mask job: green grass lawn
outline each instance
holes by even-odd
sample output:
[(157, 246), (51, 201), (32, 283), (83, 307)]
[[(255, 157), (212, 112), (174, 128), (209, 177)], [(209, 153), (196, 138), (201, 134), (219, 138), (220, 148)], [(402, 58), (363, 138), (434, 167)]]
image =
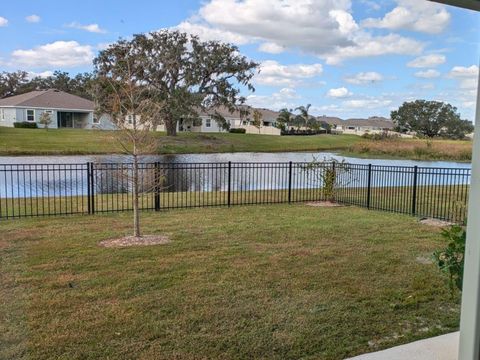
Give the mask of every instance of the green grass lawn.
[[(349, 135), (290, 136), (277, 136), (245, 134), (214, 133), (210, 134), (202, 133), (181, 133), (174, 137), (168, 137), (163, 133), (159, 132), (154, 134), (158, 137), (158, 154), (193, 153), (235, 152), (269, 152), (292, 151), (317, 151), (340, 150), (344, 149), (363, 140), (359, 136)], [(72, 129), (51, 129), (47, 131), (43, 129), (20, 129), (0, 127), (0, 155), (61, 155), (84, 154), (105, 154), (118, 153), (122, 150), (114, 140), (112, 131)]]
[(0, 317), (0, 358), (30, 359), (172, 359), (224, 358), (315, 359), (338, 359), (452, 331), (458, 329), (459, 313), (458, 297), (450, 295), (446, 280), (433, 265), (422, 261), (443, 243), (437, 229), (421, 225), (412, 217), (365, 210), (356, 207), (318, 208), (298, 204), (181, 210), (141, 214), (145, 234), (166, 234), (173, 240), (170, 244), (150, 247), (111, 249), (98, 247), (98, 241), (129, 234), (131, 213), (4, 221), (0, 223)]

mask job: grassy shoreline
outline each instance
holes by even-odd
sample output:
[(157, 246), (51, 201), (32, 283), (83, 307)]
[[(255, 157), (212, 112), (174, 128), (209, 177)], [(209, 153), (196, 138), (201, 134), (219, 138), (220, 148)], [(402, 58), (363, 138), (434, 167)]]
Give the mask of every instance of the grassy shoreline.
[[(268, 358), (272, 359), (301, 358), (339, 359), (457, 330), (459, 319), (459, 299), (450, 295), (446, 279), (432, 264), (421, 261), (443, 244), (438, 229), (425, 226), (411, 217), (366, 210), (353, 207), (317, 208), (300, 205), (266, 206), (177, 210), (162, 214), (142, 213), (144, 234), (167, 234), (173, 242), (162, 246), (115, 249), (98, 247), (98, 241), (125, 235), (131, 231), (131, 214), (116, 214), (93, 217), (44, 218), (2, 222), (0, 234), (0, 257), (4, 270), (0, 282), (0, 314), (5, 321), (0, 323), (0, 358), (37, 359), (133, 358)], [(194, 218), (200, 221), (185, 221)]]
[[(450, 161), (467, 162), (471, 161), (472, 141), (400, 139), (373, 141), (354, 135), (283, 136), (276, 136), (249, 134), (209, 133), (181, 133), (176, 137), (168, 137), (163, 133), (155, 133), (159, 140), (159, 144), (156, 154), (162, 155), (179, 154), (254, 152), (336, 152), (343, 156), (378, 159), (402, 159), (436, 161)], [(111, 131), (72, 129), (54, 129), (46, 131), (42, 129), (17, 129), (0, 127), (0, 156), (34, 156), (51, 155), (55, 156), (82, 155), (106, 155), (122, 153), (120, 147), (116, 144)]]
[(390, 140), (370, 141), (366, 141), (353, 144), (346, 150), (341, 151), (342, 155), (347, 156), (354, 156), (364, 158), (408, 159), (414, 160), (443, 161), (470, 162), (472, 154), (472, 142), (467, 140), (463, 141), (453, 140), (443, 140), (437, 139), (433, 140), (417, 139), (388, 139)]
[[(156, 154), (222, 153), (237, 152), (275, 152), (330, 151), (335, 151), (346, 149), (353, 144), (364, 140), (356, 136), (350, 135), (293, 136), (284, 136), (286, 137), (253, 134), (205, 133), (181, 133), (174, 137), (167, 137), (165, 133), (158, 132), (154, 135), (158, 137), (159, 145)], [(121, 149), (116, 143), (111, 131), (102, 131), (74, 129), (49, 130), (37, 129), (16, 129), (0, 127), (0, 156), (51, 155), (95, 155), (120, 153)]]

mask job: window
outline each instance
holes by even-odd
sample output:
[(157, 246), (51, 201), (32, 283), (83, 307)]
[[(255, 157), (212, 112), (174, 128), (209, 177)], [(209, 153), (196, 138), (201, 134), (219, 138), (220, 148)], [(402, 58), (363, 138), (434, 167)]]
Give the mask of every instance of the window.
[(33, 109), (27, 109), (26, 112), (26, 117), (27, 121), (32, 122), (36, 121), (35, 120), (35, 113)]
[(133, 122), (133, 115), (127, 115), (127, 122), (130, 124), (134, 123)]
[(4, 109), (0, 109), (0, 121), (5, 121), (5, 113)]
[(207, 118), (205, 124), (206, 127), (211, 127), (211, 119), (209, 118)]
[(95, 124), (99, 124), (100, 122), (99, 118), (96, 116), (94, 116), (93, 119), (93, 123)]

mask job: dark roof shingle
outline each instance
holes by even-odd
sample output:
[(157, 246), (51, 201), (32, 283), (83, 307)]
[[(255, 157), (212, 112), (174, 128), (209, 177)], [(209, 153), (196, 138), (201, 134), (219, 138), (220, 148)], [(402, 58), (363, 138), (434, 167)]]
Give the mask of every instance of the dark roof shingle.
[(94, 102), (84, 98), (61, 91), (54, 89), (50, 89), (46, 90), (38, 90), (19, 95), (8, 97), (9, 98), (0, 99), (0, 107), (5, 106), (13, 107), (17, 106), (22, 107), (36, 107), (43, 108), (66, 109), (92, 111), (94, 110)]

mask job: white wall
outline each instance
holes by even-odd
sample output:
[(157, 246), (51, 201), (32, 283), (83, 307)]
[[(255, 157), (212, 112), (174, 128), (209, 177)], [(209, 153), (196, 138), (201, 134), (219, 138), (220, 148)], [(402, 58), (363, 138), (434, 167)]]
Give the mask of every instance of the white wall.
[(2, 108), (3, 110), (3, 120), (0, 116), (0, 126), (4, 126), (13, 127), (13, 124), (16, 120), (16, 109), (12, 108)]

